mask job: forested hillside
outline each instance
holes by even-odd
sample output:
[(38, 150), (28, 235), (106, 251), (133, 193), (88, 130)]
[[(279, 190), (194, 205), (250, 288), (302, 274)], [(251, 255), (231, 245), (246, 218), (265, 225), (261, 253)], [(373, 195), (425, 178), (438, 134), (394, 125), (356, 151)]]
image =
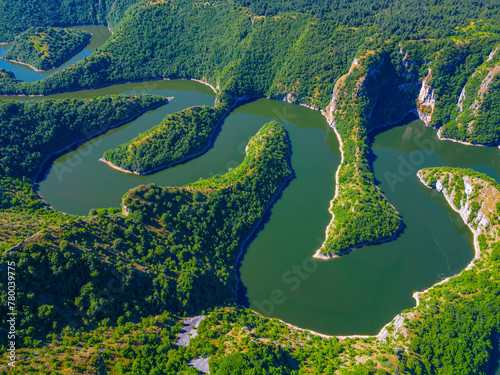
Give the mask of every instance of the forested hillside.
[(47, 70), (58, 66), (71, 57), (85, 46), (89, 41), (91, 37), (90, 33), (80, 30), (64, 29), (47, 27), (49, 28), (31, 28), (16, 37), (12, 46), (3, 56), (4, 59), (13, 60), (27, 64), (39, 70)]
[[(87, 328), (72, 325), (60, 330), (64, 323), (62, 310), (41, 304), (28, 294), (22, 298), (29, 310), (23, 314), (36, 323), (36, 331), (23, 332), (25, 343), (18, 366), (8, 372), (14, 374), (65, 373), (92, 374), (97, 371), (110, 374), (197, 374), (197, 370), (187, 365), (192, 360), (201, 357), (208, 361), (211, 374), (243, 374), (250, 370), (257, 374), (365, 374), (370, 375), (393, 374), (463, 374), (486, 375), (492, 342), (500, 329), (498, 292), (500, 252), (498, 237), (500, 194), (498, 183), (478, 172), (451, 168), (429, 168), (419, 172), (420, 180), (429, 187), (435, 187), (448, 196), (450, 205), (457, 209), (465, 203), (472, 209), (465, 221), (474, 231), (481, 222), (480, 215), (486, 215), (490, 220), (475, 237), (480, 254), (474, 264), (459, 276), (418, 295), (419, 305), (403, 312), (376, 337), (362, 338), (321, 337), (310, 332), (291, 327), (275, 319), (264, 318), (246, 309), (232, 308), (213, 308), (203, 311), (208, 317), (201, 322), (196, 335), (187, 347), (175, 345), (183, 322), (170, 312), (177, 303), (184, 302), (210, 287), (209, 268), (217, 263), (201, 265), (188, 256), (198, 252), (195, 248), (178, 252), (176, 257), (162, 244), (147, 255), (141, 244), (161, 239), (154, 235), (155, 221), (162, 212), (178, 212), (174, 220), (167, 214), (163, 225), (170, 229), (170, 222), (188, 229), (190, 223), (200, 223), (194, 213), (203, 208), (208, 191), (241, 178), (252, 164), (249, 158), (230, 174), (204, 181), (183, 189), (151, 187), (140, 187), (125, 198), (126, 207), (141, 208), (122, 219), (108, 211), (97, 212), (95, 217), (76, 221), (57, 247), (51, 246), (53, 231), (46, 231), (45, 235), (32, 240), (26, 249), (27, 259), (19, 266), (28, 281), (37, 279), (43, 270), (53, 284), (71, 269), (75, 270), (63, 289), (64, 295), (46, 299), (61, 304), (62, 298), (78, 291), (72, 284), (91, 278), (75, 302), (80, 308), (75, 314)], [(133, 318), (162, 307), (167, 300), (170, 304), (165, 312), (141, 319)], [(121, 236), (122, 229), (125, 237), (107, 248), (102, 244), (110, 242), (113, 236)], [(139, 213), (156, 210), (153, 221), (147, 221)], [(8, 259), (18, 259), (20, 252), (16, 250), (7, 255)], [(95, 294), (102, 282), (107, 286), (98, 298)], [(48, 336), (34, 340), (30, 336), (42, 332)], [(115, 323), (108, 315), (122, 314)], [(132, 287), (141, 282), (141, 295)], [(166, 211), (158, 202), (167, 202)], [(204, 302), (205, 294), (195, 299)], [(109, 267), (120, 267), (118, 273)], [(158, 275), (152, 285), (149, 279)], [(93, 250), (85, 249), (93, 242)], [(54, 289), (47, 289), (45, 293), (54, 293)], [(100, 320), (98, 327), (90, 323)], [(133, 306), (127, 303), (135, 298)]]
[(21, 102), (0, 101), (0, 152), (2, 156), (0, 160), (0, 175), (16, 177), (25, 176), (35, 178), (45, 159), (51, 154), (62, 150), (75, 141), (89, 138), (112, 127), (130, 120), (146, 110), (162, 104), (166, 102), (166, 98), (152, 95), (124, 95), (122, 96), (111, 96), (80, 100), (74, 99)]
[[(352, 338), (321, 337), (235, 306), (237, 260), (242, 246), (293, 174), (290, 162), (291, 146), (283, 126), (275, 122), (264, 125), (248, 144), (244, 161), (228, 173), (181, 187), (139, 186), (124, 194), (121, 207), (93, 210), (85, 217), (67, 216), (48, 207), (37, 194), (32, 181), (46, 158), (80, 139), (90, 137), (165, 102), (166, 98), (149, 95), (123, 95), (88, 99), (0, 102), (0, 248), (3, 252), (0, 278), (8, 280), (6, 262), (15, 262), (17, 277), (17, 367), (0, 370), (0, 374), (199, 374), (188, 362), (202, 356), (213, 374), (435, 374), (486, 375), (494, 341), (500, 333), (499, 276), (500, 191), (497, 182), (473, 171), (447, 168), (425, 169), (418, 174), (423, 184), (443, 192), (453, 210), (462, 210), (464, 221), (475, 234), (476, 259), (460, 276), (417, 295), (418, 306), (403, 312), (376, 337)], [(222, 0), (210, 3), (190, 0), (91, 0), (34, 1), (0, 0), (0, 42), (9, 42), (31, 27), (60, 27), (85, 24), (108, 25), (114, 34), (88, 58), (33, 84), (19, 81), (12, 73), (0, 69), (0, 95), (36, 95), (98, 87), (124, 81), (190, 77), (213, 85), (217, 94), (216, 105), (188, 108), (168, 116), (158, 125), (104, 154), (104, 158), (116, 166), (143, 175), (187, 160), (208, 150), (225, 115), (241, 101), (262, 96), (306, 105), (321, 110), (338, 135), (343, 159), (336, 176), (337, 190), (329, 208), (333, 216), (318, 257), (332, 257), (368, 243), (394, 238), (403, 224), (400, 216), (376, 185), (370, 160), (369, 132), (414, 112), (442, 137), (474, 144), (498, 145), (500, 141), (500, 82), (499, 77), (500, 3), (496, 1), (409, 0), (399, 4), (388, 0), (333, 1), (301, 0)], [(198, 314), (208, 315), (187, 347), (175, 345), (183, 316)], [(7, 337), (7, 289), (1, 289), (1, 337)], [(5, 355), (8, 347), (2, 342), (0, 352)]]
[[(42, 230), (2, 255), (4, 262), (15, 262), (19, 279), (17, 299), (23, 317), (17, 326), (20, 345), (26, 347), (37, 347), (51, 333), (58, 333), (69, 324), (80, 329), (91, 329), (96, 324), (116, 324), (168, 311), (177, 314), (199, 313), (208, 308), (232, 303), (236, 285), (234, 265), (244, 240), (254, 229), (264, 213), (292, 174), (288, 161), (290, 152), (287, 135), (282, 125), (275, 122), (266, 124), (249, 142), (246, 157), (240, 166), (222, 176), (217, 176), (181, 188), (149, 186), (140, 186), (127, 193), (123, 200), (124, 216), (119, 209), (93, 210), (88, 218), (65, 217), (51, 222), (52, 226)], [(4, 189), (2, 205), (5, 210), (14, 205), (22, 210), (30, 210), (34, 205), (29, 194), (25, 200), (17, 191), (19, 183), (2, 176)], [(2, 290), (1, 303), (4, 318), (1, 333), (6, 334), (7, 290)], [(108, 297), (103, 297), (102, 290), (108, 290)], [(110, 291), (110, 282), (118, 285)], [(0, 270), (5, 278), (6, 268)]]
[(139, 1), (137, 0), (64, 0), (60, 1), (12, 0), (0, 0), (0, 42), (10, 42), (14, 40), (14, 37), (31, 27), (62, 26), (67, 26), (97, 24), (108, 24), (113, 25), (121, 19), (126, 9), (131, 5)]

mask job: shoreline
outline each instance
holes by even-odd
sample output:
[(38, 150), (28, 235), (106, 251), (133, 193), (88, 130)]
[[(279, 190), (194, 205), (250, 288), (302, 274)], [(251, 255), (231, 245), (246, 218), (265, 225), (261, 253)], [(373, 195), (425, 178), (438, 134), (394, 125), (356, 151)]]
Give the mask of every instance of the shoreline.
[(442, 127), (437, 130), (437, 136), (440, 141), (449, 141), (469, 146), (484, 147), (498, 147), (500, 150), (500, 145), (497, 143), (484, 144), (480, 143), (473, 143), (466, 141), (459, 140), (451, 138), (448, 138), (441, 135), (442, 131)]
[[(420, 297), (430, 290), (437, 286), (444, 284), (453, 278), (460, 276), (464, 271), (468, 271), (472, 269), (481, 256), (481, 252), (478, 239), (479, 235), (477, 231), (468, 223), (464, 222), (472, 233), (473, 237), (474, 257), (467, 265), (464, 269), (459, 272), (444, 279), (421, 291), (417, 291), (413, 293), (412, 297), (416, 300), (416, 307), (420, 306)], [(460, 212), (455, 206), (449, 194), (442, 192), (446, 189), (443, 189), (441, 192), (449, 205), (454, 212), (458, 213), (461, 218)], [(423, 181), (422, 173), (421, 175), (420, 171), (416, 173), (419, 180), (426, 188), (431, 189), (435, 189), (427, 184)]]
[[(32, 179), (32, 182), (36, 185), (44, 179), (48, 168), (46, 164), (55, 157), (61, 156), (70, 151), (72, 147), (78, 144), (82, 144), (103, 134), (115, 128), (119, 127), (136, 119), (146, 112), (157, 108), (163, 105), (168, 104), (173, 97), (165, 97), (165, 101), (159, 103), (155, 105), (135, 113), (131, 116), (126, 119), (116, 123), (105, 127), (94, 133), (86, 137), (78, 139), (61, 149), (53, 152), (48, 155), (43, 161), (40, 168)], [(40, 198), (43, 199), (38, 193), (38, 188), (36, 191)]]
[(49, 71), (61, 68), (66, 62), (68, 62), (79, 54), (84, 50), (86, 46), (90, 44), (91, 40), (94, 35), (91, 32), (89, 37), (84, 44), (63, 60), (56, 62), (56, 65), (51, 67), (47, 69), (39, 69), (27, 63), (15, 60), (5, 58), (4, 56), (0, 57), (2, 59), (5, 61), (27, 66), (33, 70), (40, 73), (48, 73)]
[(328, 255), (321, 252), (328, 238), (328, 234), (330, 229), (334, 222), (334, 214), (332, 211), (333, 201), (338, 197), (339, 191), (339, 182), (338, 184), (340, 170), (344, 162), (344, 147), (342, 139), (335, 125), (333, 119), (329, 124), (325, 114), (323, 114), (327, 121), (328, 125), (332, 128), (335, 133), (339, 143), (339, 147), (341, 154), (341, 160), (335, 174), (335, 193), (333, 198), (330, 202), (329, 208), (328, 210), (332, 217), (325, 230), (325, 239), (321, 247), (317, 250), (313, 256), (314, 259), (326, 260), (337, 259), (351, 251), (344, 252), (337, 254), (332, 254)]
[[(203, 83), (199, 80), (191, 79), (193, 78), (177, 77), (159, 77), (157, 78), (148, 78), (132, 80), (125, 80), (127, 79), (111, 82), (107, 82), (96, 86), (88, 87), (77, 87), (61, 90), (57, 90), (49, 92), (45, 94), (10, 94), (0, 93), (0, 97), (44, 97), (50, 99), (49, 97), (53, 95), (63, 94), (76, 92), (83, 91), (87, 91), (100, 89), (110, 87), (110, 86), (128, 84), (146, 82), (164, 81), (175, 80), (184, 80), (195, 81), (203, 84), (207, 86), (212, 86), (207, 83)], [(30, 84), (37, 83), (41, 81), (46, 78), (37, 81), (29, 82)], [(16, 78), (19, 83), (24, 81), (20, 81)], [(143, 91), (152, 90), (152, 89), (143, 90)]]
[[(326, 339), (337, 338), (338, 340), (353, 339), (375, 338), (379, 335), (330, 335), (321, 333), (310, 329), (302, 328), (286, 322), (278, 318), (270, 317), (264, 315), (255, 310), (248, 308), (251, 312), (263, 318), (268, 319), (275, 320), (282, 323), (293, 330), (305, 332), (308, 334), (318, 336)], [(392, 321), (388, 323), (389, 325)]]
[[(326, 228), (325, 233), (325, 240), (319, 249), (315, 253), (313, 256), (314, 259), (318, 259), (326, 261), (339, 258), (346, 255), (355, 250), (365, 246), (377, 244), (389, 241), (396, 239), (400, 232), (404, 227), (403, 221), (401, 220), (400, 225), (396, 231), (392, 236), (374, 241), (357, 244), (350, 248), (345, 250), (340, 253), (324, 254), (322, 250), (327, 240), (329, 231), (334, 221), (334, 213), (331, 211), (334, 200), (338, 197), (339, 191), (339, 184), (338, 182), (340, 170), (344, 161), (344, 157), (343, 142), (341, 136), (335, 126), (334, 120), (328, 121), (327, 113), (321, 110), (320, 111), (327, 121), (328, 125), (334, 130), (339, 143), (339, 147), (341, 154), (341, 161), (335, 173), (335, 193), (333, 198), (330, 202), (329, 211), (332, 216), (332, 218)], [(415, 114), (416, 109), (412, 109), (404, 114), (401, 119), (374, 128), (366, 132), (369, 134), (374, 131), (395, 125), (403, 121), (409, 114)], [(396, 212), (397, 211), (393, 205), (387, 200)], [(379, 192), (385, 197), (379, 189)]]
[(7, 62), (15, 63), (18, 64), (22, 65), (27, 66), (33, 70), (37, 72), (42, 73), (54, 68), (52, 68), (44, 70), (37, 69), (37, 68), (27, 63), (19, 61), (6, 58), (2, 56), (0, 58)]
[(183, 80), (188, 80), (198, 82), (209, 87), (213, 90), (215, 94), (218, 94), (218, 91), (209, 83), (205, 81), (197, 79), (191, 78), (180, 78)]
[[(284, 189), (295, 177), (295, 173), (291, 165), (290, 159), (292, 152), (290, 143), (288, 152), (286, 158), (288, 166), (291, 170), (291, 174), (282, 182), (273, 196), (264, 209), (261, 216), (247, 235), (242, 241), (237, 254), (233, 265), (234, 269), (234, 275), (236, 282), (235, 292), (236, 304), (238, 301), (238, 297), (239, 285), (241, 281), (239, 275), (239, 265), (241, 261), (241, 258), (245, 251), (246, 251), (249, 244), (248, 242), (252, 237), (253, 235), (257, 233), (268, 211), (276, 202), (278, 198), (282, 193)], [(287, 131), (287, 139), (289, 137)]]

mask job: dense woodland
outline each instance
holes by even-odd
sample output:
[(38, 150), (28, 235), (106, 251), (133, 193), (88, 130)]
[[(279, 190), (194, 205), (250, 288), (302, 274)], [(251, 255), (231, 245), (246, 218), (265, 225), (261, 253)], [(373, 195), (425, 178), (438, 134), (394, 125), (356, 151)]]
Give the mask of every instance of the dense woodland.
[(103, 1), (95, 0), (64, 0), (60, 1), (12, 0), (0, 0), (0, 42), (12, 42), (16, 36), (30, 27), (67, 26), (97, 24), (108, 24), (113, 25), (123, 17), (123, 14), (129, 6), (139, 1), (137, 0), (107, 0)]
[(3, 58), (21, 62), (29, 65), (39, 70), (47, 70), (56, 67), (60, 65), (82, 49), (89, 42), (91, 37), (90, 33), (82, 30), (55, 28), (50, 27), (44, 28), (31, 28), (17, 36), (9, 50), (4, 53)]
[[(276, 320), (262, 317), (246, 309), (234, 308), (211, 308), (204, 312), (209, 316), (201, 322), (196, 338), (192, 339), (188, 347), (176, 346), (177, 334), (181, 331), (182, 323), (174, 314), (168, 312), (130, 322), (133, 313), (122, 315), (115, 324), (105, 317), (93, 330), (71, 325), (61, 330), (50, 326), (45, 319), (61, 322), (58, 312), (43, 305), (39, 307), (35, 319), (39, 320), (38, 329), (50, 332), (43, 341), (33, 341), (20, 353), (30, 360), (22, 361), (13, 373), (43, 374), (65, 373), (91, 374), (97, 372), (112, 374), (198, 374), (198, 371), (187, 365), (189, 360), (210, 357), (210, 372), (216, 374), (356, 374), (371, 375), (394, 374), (486, 374), (491, 346), (500, 329), (499, 273), (500, 249), (498, 238), (500, 211), (493, 212), (491, 224), (479, 239), (482, 255), (474, 268), (420, 296), (420, 306), (402, 312), (406, 328), (397, 332), (392, 324), (388, 326), (388, 336), (382, 341), (376, 338), (352, 339), (323, 338), (288, 326)], [(500, 207), (500, 193), (497, 182), (475, 171), (446, 168), (423, 170), (423, 178), (428, 185), (435, 186), (438, 179), (455, 194), (465, 194), (463, 176), (474, 180), (473, 200), (483, 204), (485, 195), (495, 191), (496, 197), (490, 204)], [(219, 182), (224, 184), (245, 172), (244, 162), (238, 169), (227, 175), (199, 183), (197, 189), (211, 189)], [(122, 300), (121, 291), (116, 285), (115, 294), (107, 293), (101, 297), (101, 310), (111, 309), (116, 300)], [(111, 273), (121, 289), (127, 287), (127, 280), (137, 280), (139, 273), (137, 265), (133, 279)], [(157, 187), (137, 188), (141, 199), (148, 193), (161, 197), (163, 189)], [(111, 220), (110, 212), (101, 212), (86, 222)], [(117, 232), (124, 223), (113, 218), (116, 227), (109, 225), (104, 230)], [(79, 242), (70, 242), (67, 252), (83, 245)], [(47, 270), (50, 275), (56, 271), (64, 273), (64, 267)], [(99, 275), (100, 266), (93, 264), (94, 276)], [(179, 289), (172, 289), (169, 296), (178, 296)], [(176, 272), (163, 272), (168, 280)], [(33, 264), (30, 275), (37, 274), (38, 270)], [(124, 221), (136, 220), (131, 213)], [(87, 295), (92, 297), (92, 289), (85, 288)], [(173, 262), (168, 262), (168, 268), (175, 269)], [(147, 231), (147, 224), (142, 230), (143, 236)], [(55, 254), (50, 262), (54, 264), (56, 258)], [(202, 192), (197, 199), (204, 200)]]
[[(164, 188), (153, 185), (139, 187), (130, 191), (123, 199), (128, 215), (122, 216), (120, 210), (93, 210), (88, 218), (69, 217), (63, 223), (39, 232), (13, 250), (3, 255), (5, 260), (14, 261), (19, 278), (17, 300), (23, 317), (17, 327), (20, 343), (26, 347), (40, 347), (47, 334), (59, 333), (67, 324), (88, 330), (98, 324), (117, 324), (167, 311), (178, 314), (194, 314), (215, 306), (232, 303), (235, 284), (234, 265), (243, 241), (255, 227), (271, 202), (292, 174), (288, 161), (290, 152), (286, 132), (279, 123), (267, 123), (249, 142), (246, 157), (240, 166), (224, 175), (202, 180), (184, 188)], [(15, 204), (23, 209), (29, 209), (33, 204), (27, 200), (19, 201), (10, 192), (3, 199), (2, 204), (6, 209)], [(7, 291), (2, 289), (2, 312), (6, 309)], [(4, 178), (4, 187), (17, 186), (11, 179)]]
[[(128, 118), (147, 108), (163, 103), (166, 99), (152, 96), (125, 96), (66, 101), (0, 102), (0, 212), (2, 251), (19, 244), (1, 258), (16, 261), (20, 318), (17, 326), (22, 356), (14, 373), (198, 374), (186, 361), (210, 356), (210, 373), (297, 374), (485, 374), (493, 343), (499, 333), (499, 204), (491, 208), (489, 233), (479, 237), (483, 255), (473, 269), (421, 296), (419, 307), (404, 312), (406, 335), (389, 326), (389, 336), (385, 340), (321, 338), (234, 306), (235, 261), (244, 239), (253, 229), (292, 173), (288, 160), (290, 149), (285, 130), (277, 123), (268, 124), (251, 140), (244, 162), (229, 173), (183, 187), (138, 186), (123, 197), (124, 208), (93, 210), (83, 219), (61, 214), (45, 206), (33, 189), (32, 179), (47, 155)], [(338, 253), (357, 244), (394, 236), (402, 222), (395, 210), (376, 187), (369, 163), (368, 131), (397, 120), (414, 108), (424, 76), (436, 94), (431, 125), (441, 128), (442, 135), (474, 143), (498, 143), (499, 74), (493, 74), (486, 90), (479, 91), (487, 76), (498, 67), (499, 21), (500, 5), (495, 1), (410, 1), (400, 5), (386, 0), (351, 2), (224, 0), (215, 3), (120, 0), (45, 2), (0, 0), (0, 41), (10, 41), (30, 27), (65, 26), (77, 24), (107, 24), (113, 29), (113, 37), (91, 56), (37, 83), (20, 83), (13, 74), (0, 69), (0, 94), (45, 94), (56, 91), (89, 88), (125, 80), (185, 77), (203, 79), (218, 89), (216, 107), (194, 107), (169, 116), (159, 126), (133, 140), (106, 153), (108, 160), (127, 169), (143, 173), (179, 162), (205, 149), (226, 112), (239, 100), (252, 96), (266, 96), (333, 110), (332, 117), (344, 144), (344, 161), (339, 172), (340, 194), (331, 207), (340, 236), (329, 233), (325, 253)], [(454, 189), (457, 208), (464, 193), (463, 176), (475, 179), (470, 221), (476, 219), (484, 201), (483, 192), (499, 187), (484, 175), (453, 169), (425, 171), (429, 186), (438, 178)], [(200, 325), (199, 334), (187, 348), (175, 346), (181, 316), (203, 313), (209, 315)], [(6, 290), (1, 290), (2, 336), (6, 336)], [(328, 107), (336, 86), (335, 108)], [(2, 265), (0, 278), (7, 278)]]
[(104, 158), (120, 168), (141, 174), (146, 174), (159, 169), (168, 167), (175, 163), (180, 162), (207, 149), (211, 142), (214, 133), (214, 129), (218, 126), (226, 112), (225, 107), (219, 103), (215, 108), (204, 106), (192, 107), (170, 115), (165, 118), (162, 123), (128, 142), (114, 149), (106, 151)]
[(25, 176), (34, 178), (45, 160), (51, 154), (62, 150), (75, 141), (89, 138), (111, 127), (126, 122), (146, 110), (167, 102), (164, 97), (149, 95), (125, 95), (121, 96), (111, 96), (88, 99), (75, 99), (32, 101), (24, 102), (0, 101), (0, 175), (16, 177)]

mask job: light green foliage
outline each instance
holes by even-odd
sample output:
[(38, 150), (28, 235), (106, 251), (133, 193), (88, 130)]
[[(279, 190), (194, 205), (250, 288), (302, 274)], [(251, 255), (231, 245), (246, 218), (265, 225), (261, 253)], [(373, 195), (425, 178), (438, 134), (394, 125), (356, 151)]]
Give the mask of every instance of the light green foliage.
[(0, 153), (2, 157), (0, 161), (0, 175), (35, 177), (45, 159), (52, 153), (60, 151), (73, 142), (88, 138), (113, 126), (123, 123), (146, 110), (166, 102), (164, 97), (149, 95), (124, 95), (122, 96), (110, 96), (87, 99), (48, 100), (21, 102), (0, 101)]
[(52, 210), (48, 208), (35, 192), (33, 185), (27, 177), (17, 179), (8, 177), (0, 177), (0, 253), (6, 250), (39, 231), (51, 225), (57, 225), (67, 220), (68, 217)]
[[(68, 324), (89, 329), (95, 324), (104, 320), (114, 325), (120, 316), (126, 321), (166, 311), (185, 313), (198, 313), (212, 306), (231, 303), (235, 287), (234, 264), (243, 241), (255, 227), (268, 206), (290, 177), (292, 172), (288, 164), (289, 148), (286, 132), (278, 122), (265, 124), (257, 135), (250, 140), (247, 156), (241, 165), (225, 176), (214, 178), (206, 182), (201, 181), (183, 188), (163, 188), (152, 185), (139, 187), (130, 191), (124, 198), (124, 203), (132, 213), (125, 218), (99, 209), (91, 218), (71, 218), (64, 224), (44, 230), (4, 256), (4, 261), (15, 261), (18, 275), (17, 303), (23, 307), (23, 318), (17, 327), (20, 343), (26, 347), (37, 347), (37, 337), (59, 331)], [(7, 289), (1, 293), (2, 309), (6, 309)], [(5, 269), (1, 269), (2, 277), (6, 278)], [(50, 323), (47, 316), (53, 317)], [(40, 299), (35, 296), (46, 296)]]
[(31, 28), (16, 37), (13, 44), (3, 57), (7, 59), (18, 61), (28, 64), (39, 70), (47, 70), (60, 65), (71, 57), (85, 46), (91, 38), (91, 34), (85, 31), (68, 29), (54, 28)]

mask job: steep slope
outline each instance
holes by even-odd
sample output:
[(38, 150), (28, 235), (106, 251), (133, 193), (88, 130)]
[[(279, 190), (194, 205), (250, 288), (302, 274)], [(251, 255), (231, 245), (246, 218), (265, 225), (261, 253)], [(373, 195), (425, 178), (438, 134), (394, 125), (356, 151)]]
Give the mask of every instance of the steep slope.
[[(326, 114), (339, 139), (342, 151), (342, 161), (336, 173), (336, 188), (335, 195), (330, 205), (332, 219), (326, 231), (326, 238), (321, 248), (316, 252), (315, 257), (322, 259), (327, 259), (347, 253), (351, 250), (368, 244), (393, 238), (402, 224), (397, 212), (390, 204), (375, 185), (375, 181), (368, 160), (369, 149), (367, 145), (369, 131), (385, 124), (400, 120), (403, 116), (413, 109), (416, 90), (411, 77), (398, 74), (388, 51), (368, 51), (365, 55), (355, 59), (348, 74), (344, 75), (335, 85), (332, 102), (328, 106)], [(392, 102), (392, 110), (388, 110), (387, 102)]]
[[(255, 230), (263, 215), (292, 175), (289, 163), (290, 150), (286, 131), (280, 124), (274, 122), (264, 125), (248, 144), (246, 157), (238, 167), (224, 175), (200, 181), (182, 188), (149, 186), (140, 186), (128, 192), (123, 199), (123, 217), (120, 209), (101, 209), (84, 218), (68, 217), (63, 224), (54, 220), (42, 230), (3, 253), (4, 262), (15, 262), (17, 278), (17, 305), (24, 315), (17, 326), (17, 335), (24, 346), (36, 346), (35, 340), (52, 332), (60, 332), (67, 324), (86, 329), (100, 322), (114, 323), (152, 315), (166, 311), (174, 313), (194, 313), (219, 305), (227, 305), (234, 301), (236, 283), (234, 266), (247, 237)], [(0, 300), (7, 301), (9, 291), (3, 290)], [(14, 195), (15, 185), (4, 183), (3, 187), (9, 188)], [(6, 313), (1, 331), (6, 334)], [(8, 307), (4, 302), (1, 308), (4, 313)], [(7, 272), (7, 268), (1, 268), (2, 277)]]

